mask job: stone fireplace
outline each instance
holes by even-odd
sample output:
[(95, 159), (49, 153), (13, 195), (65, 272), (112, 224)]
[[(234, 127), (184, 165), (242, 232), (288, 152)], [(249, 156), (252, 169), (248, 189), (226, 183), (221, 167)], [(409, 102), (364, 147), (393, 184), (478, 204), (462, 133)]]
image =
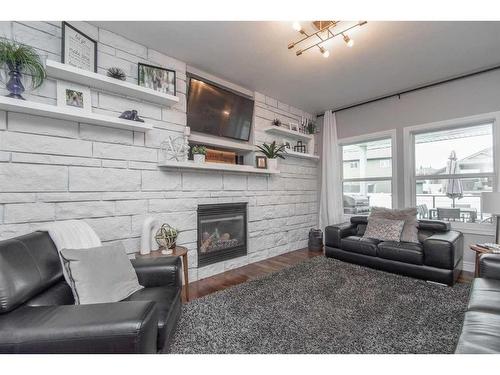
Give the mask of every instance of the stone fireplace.
[(202, 267), (207, 265), (242, 256), (247, 255), (247, 203), (230, 203), (228, 204), (210, 204), (198, 206), (198, 267)]

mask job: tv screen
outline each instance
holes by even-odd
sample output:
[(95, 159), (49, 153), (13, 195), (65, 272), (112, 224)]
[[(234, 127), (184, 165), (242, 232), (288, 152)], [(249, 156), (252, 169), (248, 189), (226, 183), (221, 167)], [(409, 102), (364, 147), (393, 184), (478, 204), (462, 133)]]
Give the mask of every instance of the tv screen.
[(253, 100), (217, 86), (198, 78), (190, 77), (187, 110), (187, 125), (194, 131), (224, 137), (247, 141), (249, 140), (253, 114), (254, 104)]

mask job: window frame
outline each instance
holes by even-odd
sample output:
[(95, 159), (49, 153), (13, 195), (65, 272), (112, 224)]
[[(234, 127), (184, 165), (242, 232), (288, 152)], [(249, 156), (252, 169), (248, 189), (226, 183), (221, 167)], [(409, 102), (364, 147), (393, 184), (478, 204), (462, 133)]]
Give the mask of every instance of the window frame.
[[(415, 135), (436, 131), (458, 129), (487, 124), (492, 123), (493, 167), (493, 172), (458, 174), (462, 179), (474, 177), (491, 177), (493, 181), (492, 191), (498, 191), (499, 186), (499, 167), (500, 133), (497, 128), (500, 118), (500, 112), (491, 112), (483, 114), (453, 119), (406, 127), (404, 129), (404, 203), (406, 207), (415, 207), (416, 203), (416, 181), (424, 179), (445, 179), (456, 177), (456, 174), (450, 175), (445, 174), (441, 175), (433, 175), (417, 176), (415, 164)], [(450, 222), (453, 228), (461, 230), (465, 230), (475, 229), (474, 233), (478, 233), (492, 225), (485, 223), (474, 223)]]
[[(341, 193), (343, 194), (344, 183), (347, 182), (370, 181), (391, 181), (391, 203), (393, 208), (398, 208), (398, 187), (397, 180), (398, 169), (396, 133), (396, 129), (390, 129), (392, 130), (385, 131), (338, 139), (338, 157), (340, 168)], [(391, 145), (391, 152), (392, 170), (391, 177), (377, 177), (355, 178), (344, 179), (343, 166), (344, 166), (343, 153), (343, 147), (360, 143), (381, 140), (384, 139), (390, 139)], [(344, 207), (342, 202), (342, 212), (345, 218), (348, 218), (355, 215), (344, 213)]]

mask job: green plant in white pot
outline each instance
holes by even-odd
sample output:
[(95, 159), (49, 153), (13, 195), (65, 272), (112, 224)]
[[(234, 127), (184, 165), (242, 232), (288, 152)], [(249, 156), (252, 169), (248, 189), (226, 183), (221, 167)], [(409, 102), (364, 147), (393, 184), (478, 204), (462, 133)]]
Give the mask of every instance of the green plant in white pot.
[(207, 151), (205, 146), (200, 145), (196, 145), (192, 147), (192, 149), (193, 159), (195, 163), (204, 163), (205, 161), (205, 156)]
[(259, 146), (257, 146), (261, 153), (263, 153), (268, 159), (268, 169), (272, 169), (277, 170), (277, 158), (285, 159), (284, 155), (286, 152), (286, 148), (285, 144), (279, 145), (274, 141), (270, 144), (265, 143)]

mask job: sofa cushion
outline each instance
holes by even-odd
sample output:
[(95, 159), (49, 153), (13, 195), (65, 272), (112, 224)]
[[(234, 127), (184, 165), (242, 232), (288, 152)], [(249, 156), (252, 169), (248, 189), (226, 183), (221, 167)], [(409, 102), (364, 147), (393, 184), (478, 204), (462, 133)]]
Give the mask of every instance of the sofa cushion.
[(377, 239), (383, 241), (394, 241), (399, 242), (401, 238), (402, 231), (404, 226), (404, 220), (393, 220), (375, 217), (368, 217), (368, 224), (365, 232), (363, 236), (365, 238), (370, 238)]
[(157, 342), (158, 350), (163, 349), (166, 339), (170, 336), (177, 321), (181, 306), (180, 295), (180, 288), (166, 287), (152, 287), (142, 289), (134, 293), (122, 301), (155, 301), (159, 317), (158, 318), (158, 337)]
[(422, 245), (414, 243), (402, 242), (381, 242), (378, 246), (378, 251), (377, 253), (379, 257), (386, 259), (394, 260), (406, 263), (417, 264), (423, 264), (423, 249)]
[(461, 354), (488, 353), (500, 353), (500, 314), (496, 313), (483, 312), (479, 311), (466, 311), (461, 335), (457, 346), (456, 353)]
[(500, 315), (500, 280), (481, 278), (474, 278), (472, 285), (472, 290), (468, 306), (468, 310), (475, 311), (492, 312)]
[(356, 236), (349, 236), (342, 239), (341, 242), (341, 249), (344, 250), (366, 255), (375, 256), (377, 255), (377, 245), (380, 241), (375, 239), (367, 238)]
[(37, 232), (0, 242), (0, 313), (4, 313), (12, 310), (56, 283), (62, 279), (62, 269), (56, 247), (47, 233)]

